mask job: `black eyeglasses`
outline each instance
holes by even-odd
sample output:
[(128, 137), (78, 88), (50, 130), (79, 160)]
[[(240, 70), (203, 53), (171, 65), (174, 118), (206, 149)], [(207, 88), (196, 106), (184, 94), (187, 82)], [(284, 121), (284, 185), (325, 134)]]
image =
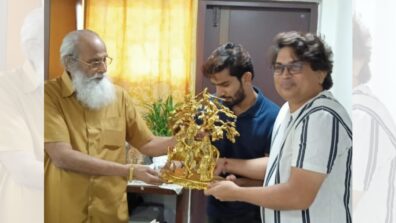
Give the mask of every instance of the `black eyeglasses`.
[(104, 64), (107, 66), (110, 65), (113, 59), (110, 57), (107, 56), (100, 59), (96, 60), (95, 60), (91, 62), (86, 62), (82, 60), (76, 59), (78, 58), (72, 58), (75, 60), (84, 64), (88, 66), (92, 69), (96, 69), (101, 67), (103, 63)]
[(276, 64), (272, 66), (274, 73), (274, 75), (281, 75), (287, 67), (288, 72), (293, 75), (301, 72), (304, 64), (302, 61), (296, 61), (288, 64)]

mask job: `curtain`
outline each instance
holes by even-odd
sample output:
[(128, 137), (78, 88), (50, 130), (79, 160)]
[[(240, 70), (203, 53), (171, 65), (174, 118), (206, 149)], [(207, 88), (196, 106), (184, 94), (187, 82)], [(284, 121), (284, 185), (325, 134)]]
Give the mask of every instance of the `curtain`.
[(181, 101), (186, 94), (194, 92), (195, 68), (195, 57), (197, 5), (197, 0), (86, 0), (85, 17), (85, 28), (95, 31), (102, 37), (106, 44), (109, 56), (113, 58), (112, 64), (108, 66), (108, 74), (116, 84), (124, 87), (137, 103), (138, 107), (153, 102), (159, 98), (163, 99), (169, 95), (173, 96), (174, 100)]

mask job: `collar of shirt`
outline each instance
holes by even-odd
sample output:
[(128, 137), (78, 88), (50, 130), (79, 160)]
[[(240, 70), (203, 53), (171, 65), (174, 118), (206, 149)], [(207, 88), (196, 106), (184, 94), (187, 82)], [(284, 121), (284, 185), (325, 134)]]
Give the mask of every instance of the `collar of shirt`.
[(257, 112), (259, 111), (261, 107), (264, 102), (264, 96), (260, 89), (256, 87), (253, 87), (255, 92), (257, 93), (257, 97), (255, 103), (247, 110), (238, 116), (238, 118), (247, 117), (252, 117), (256, 116)]
[[(322, 91), (314, 97), (309, 100), (302, 105), (302, 106), (292, 113), (290, 113), (290, 114), (293, 120), (294, 120), (298, 117), (300, 116), (300, 112), (306, 112), (301, 110), (308, 104), (317, 98), (323, 95), (327, 97), (333, 98), (333, 94), (329, 91), (328, 90), (324, 90)], [(288, 111), (290, 112), (290, 110)]]
[(74, 93), (75, 89), (68, 73), (66, 72), (68, 71), (64, 71), (64, 72), (61, 77), (62, 83), (62, 96), (64, 97), (68, 97), (72, 95)]

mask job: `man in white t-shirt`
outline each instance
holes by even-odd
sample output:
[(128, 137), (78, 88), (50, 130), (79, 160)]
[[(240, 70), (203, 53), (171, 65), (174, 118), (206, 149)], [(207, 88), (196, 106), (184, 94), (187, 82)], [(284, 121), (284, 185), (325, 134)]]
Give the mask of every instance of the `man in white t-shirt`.
[(264, 179), (263, 187), (241, 188), (231, 181), (222, 181), (212, 184), (205, 193), (224, 201), (243, 201), (262, 206), (262, 221), (268, 223), (301, 223), (310, 222), (333, 223), (351, 222), (351, 188), (352, 139), (351, 120), (346, 111), (328, 90), (333, 84), (331, 76), (332, 70), (332, 52), (318, 36), (309, 33), (288, 32), (277, 34), (273, 49), (272, 62), (274, 73), (274, 81), (277, 92), (287, 101), (281, 109), (274, 126), (271, 146), (270, 157), (244, 161), (228, 159), (221, 168), (227, 172), (245, 176), (255, 179)]

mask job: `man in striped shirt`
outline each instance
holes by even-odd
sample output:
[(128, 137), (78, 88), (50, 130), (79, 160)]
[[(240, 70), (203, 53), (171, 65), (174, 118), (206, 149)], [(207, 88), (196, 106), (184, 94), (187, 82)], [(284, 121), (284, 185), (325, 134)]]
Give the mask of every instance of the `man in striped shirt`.
[(212, 184), (206, 193), (224, 201), (243, 201), (262, 206), (262, 221), (268, 223), (279, 223), (283, 222), (292, 223), (318, 222), (322, 223), (341, 222), (351, 222), (350, 200), (352, 145), (351, 121), (349, 116), (342, 106), (332, 95), (328, 90), (332, 87), (332, 52), (320, 38), (310, 33), (287, 32), (278, 34), (275, 39), (273, 50), (272, 63), (274, 71), (274, 81), (277, 92), (287, 101), (283, 106), (275, 122), (272, 139), (270, 157), (246, 161), (232, 160), (227, 160), (223, 168), (226, 172), (242, 175), (256, 179), (264, 179), (263, 187), (242, 188), (230, 181), (223, 181)]

